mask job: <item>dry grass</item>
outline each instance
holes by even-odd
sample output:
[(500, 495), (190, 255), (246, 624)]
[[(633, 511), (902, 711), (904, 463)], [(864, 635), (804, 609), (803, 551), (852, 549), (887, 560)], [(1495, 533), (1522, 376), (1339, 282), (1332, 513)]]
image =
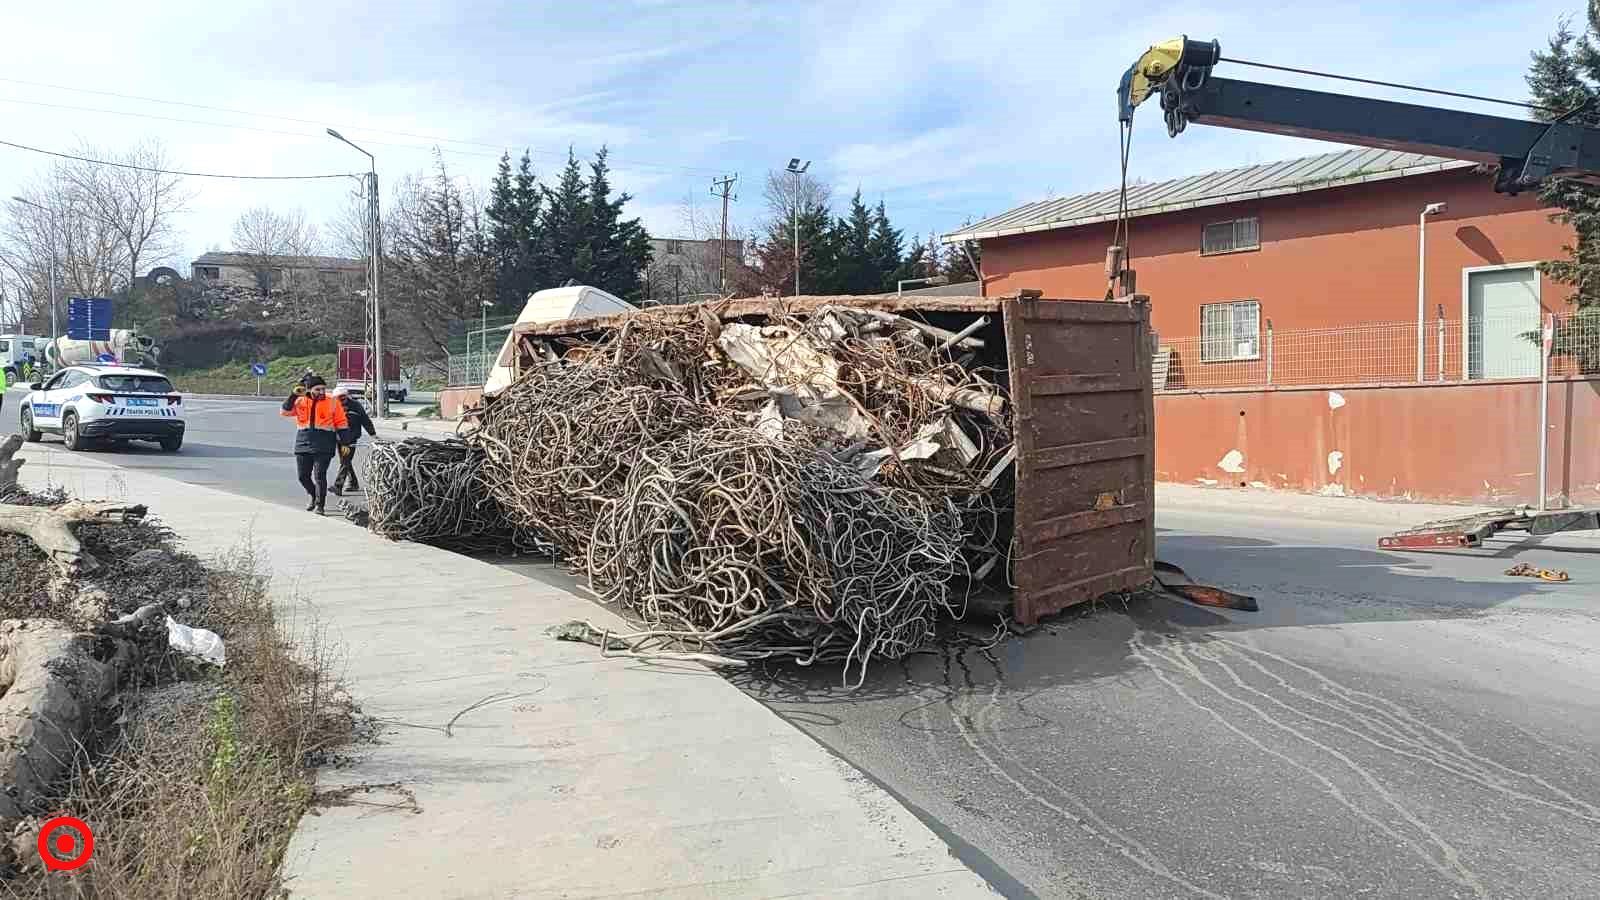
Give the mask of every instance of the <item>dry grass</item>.
[(109, 898), (258, 898), (284, 895), (279, 866), (295, 825), (314, 799), (310, 773), (353, 737), (357, 712), (339, 685), (340, 659), (317, 623), (278, 622), (255, 553), (248, 547), (210, 565), (205, 601), (185, 615), (185, 622), (219, 632), (227, 642), (228, 664), (222, 672), (194, 663), (154, 668), (166, 675), (124, 692), (98, 747), (82, 749), (58, 808), (85, 821), (96, 836), (92, 861), (79, 871), (48, 876), (26, 871), (6, 884), (10, 896)]

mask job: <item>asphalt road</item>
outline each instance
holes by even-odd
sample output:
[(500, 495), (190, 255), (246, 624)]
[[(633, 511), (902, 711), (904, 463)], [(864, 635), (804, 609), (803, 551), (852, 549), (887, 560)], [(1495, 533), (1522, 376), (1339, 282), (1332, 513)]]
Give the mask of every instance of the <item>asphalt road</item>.
[[(1203, 581), (1257, 595), (1261, 613), (1220, 613), (1157, 597), (1067, 617), (987, 650), (988, 633), (973, 626), (930, 653), (878, 667), (858, 690), (842, 687), (837, 670), (749, 671), (735, 682), (895, 794), (950, 842), (954, 852), (1008, 897), (1390, 897), (1595, 897), (1600, 868), (1600, 538), (1564, 536), (1458, 554), (1395, 554), (1372, 549), (1380, 527), (1276, 512), (1266, 498), (1256, 513), (1224, 512), (1166, 504), (1159, 512), (1159, 554)], [(181, 455), (140, 450), (114, 456), (117, 463), (298, 508), (303, 501), (293, 477), (289, 430), (269, 403), (190, 401), (190, 434)], [(1502, 575), (1513, 560), (1567, 569), (1573, 581), (1555, 586)], [(504, 562), (531, 578), (570, 587), (573, 581), (546, 562)], [(0, 419), (14, 431), (17, 395), (11, 394)]]
[[(1595, 897), (1600, 861), (1600, 681), (1600, 541), (1552, 537), (1540, 549), (1517, 551), (1509, 541), (1472, 556), (1401, 555), (1373, 550), (1379, 527), (1172, 509), (1160, 512), (1159, 554), (1205, 581), (1258, 595), (1263, 612), (1221, 614), (1158, 597), (1067, 618), (989, 652), (958, 645), (877, 670), (859, 691), (843, 689), (834, 673), (742, 677), (747, 690), (891, 790), (943, 833), (961, 857), (1011, 897)], [(1502, 575), (1511, 558), (1568, 569), (1574, 581), (1553, 586)]]
[[(293, 456), (294, 424), (281, 416), (276, 402), (249, 400), (210, 400), (185, 398), (186, 436), (182, 451), (166, 454), (153, 443), (135, 442), (115, 449), (99, 448), (85, 450), (125, 467), (154, 472), (190, 484), (202, 485), (261, 500), (304, 510), (307, 497), (297, 480)], [(7, 391), (0, 413), (0, 436), (15, 433), (19, 427), (18, 415), (26, 390)], [(67, 454), (58, 435), (44, 435), (45, 449)], [(362, 447), (370, 446), (370, 438), (364, 437)]]

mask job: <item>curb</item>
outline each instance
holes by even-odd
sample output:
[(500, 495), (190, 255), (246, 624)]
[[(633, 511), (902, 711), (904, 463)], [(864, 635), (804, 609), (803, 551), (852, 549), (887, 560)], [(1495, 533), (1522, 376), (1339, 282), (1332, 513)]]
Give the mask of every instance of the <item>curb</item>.
[(1427, 503), (1359, 497), (1337, 497), (1270, 489), (1213, 488), (1158, 481), (1155, 493), (1157, 516), (1163, 509), (1188, 512), (1205, 512), (1275, 518), (1299, 516), (1317, 520), (1327, 524), (1362, 525), (1379, 527), (1412, 526), (1431, 520), (1464, 516), (1492, 508), (1484, 505)]
[(281, 403), (284, 398), (272, 396), (215, 394), (193, 393), (183, 393), (184, 397), (192, 399), (273, 402)]

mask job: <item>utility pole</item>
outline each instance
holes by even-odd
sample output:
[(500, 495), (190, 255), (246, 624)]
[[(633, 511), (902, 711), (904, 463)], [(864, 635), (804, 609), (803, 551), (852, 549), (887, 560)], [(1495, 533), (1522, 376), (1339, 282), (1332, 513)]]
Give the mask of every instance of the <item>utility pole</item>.
[(382, 340), (381, 304), (379, 298), (379, 277), (381, 258), (381, 219), (379, 205), (378, 182), (373, 155), (347, 139), (335, 129), (327, 128), (326, 134), (358, 150), (369, 158), (369, 172), (365, 175), (364, 185), (367, 195), (367, 219), (369, 263), (369, 293), (367, 311), (367, 374), (371, 388), (370, 397), (375, 415), (380, 420), (386, 417), (388, 408), (387, 387)]
[(719, 265), (719, 293), (726, 295), (726, 243), (728, 239), (728, 205), (730, 200), (737, 200), (737, 195), (730, 195), (732, 186), (738, 179), (737, 172), (734, 175), (712, 180), (712, 195), (721, 197), (722, 207), (720, 240), (718, 245)]

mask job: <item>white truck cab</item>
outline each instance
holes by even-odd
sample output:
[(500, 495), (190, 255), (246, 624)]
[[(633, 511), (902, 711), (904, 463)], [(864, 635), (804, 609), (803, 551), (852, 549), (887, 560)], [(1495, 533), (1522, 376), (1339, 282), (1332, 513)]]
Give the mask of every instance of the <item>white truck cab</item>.
[(48, 338), (22, 334), (0, 334), (0, 369), (3, 369), (8, 385), (19, 381), (23, 366), (31, 354), (35, 366), (42, 364), (45, 345), (49, 343)]

